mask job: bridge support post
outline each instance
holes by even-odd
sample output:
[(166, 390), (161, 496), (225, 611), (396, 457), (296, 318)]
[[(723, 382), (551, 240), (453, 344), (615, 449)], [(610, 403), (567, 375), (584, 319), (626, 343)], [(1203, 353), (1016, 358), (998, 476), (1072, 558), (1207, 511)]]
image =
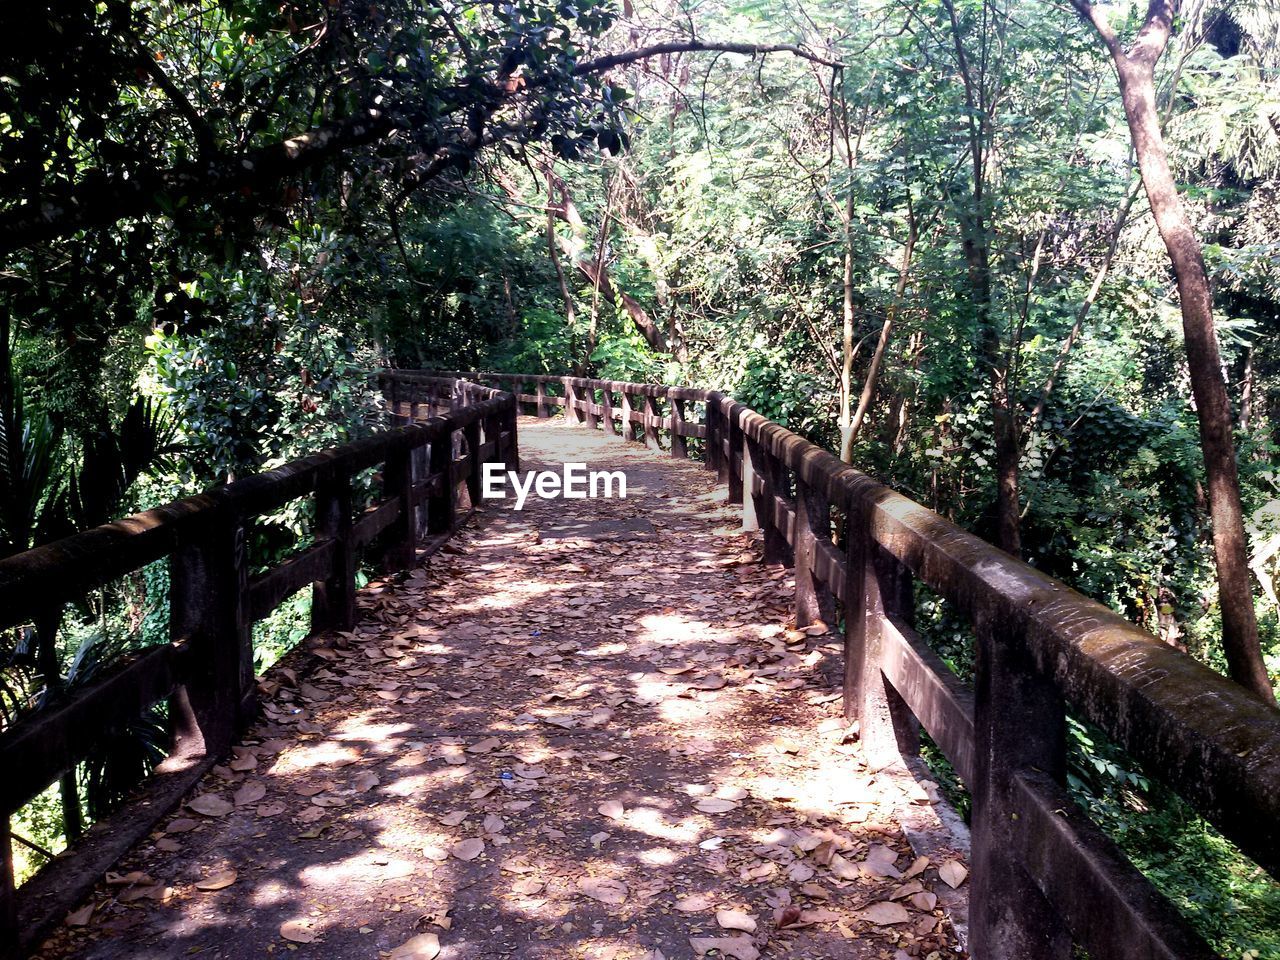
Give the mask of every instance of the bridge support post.
[(621, 415), (621, 434), (624, 440), (634, 442), (637, 438), (636, 425), (633, 419), (634, 409), (631, 396), (624, 388), (620, 393)]
[(502, 461), (508, 471), (519, 471), (520, 465), (518, 435), (518, 408), (514, 408), (509, 412), (503, 415), (498, 420), (498, 447), (495, 453), (495, 459)]
[(688, 459), (687, 439), (684, 434), (685, 424), (685, 400), (669, 396), (672, 423), (671, 432), (671, 457), (679, 459)]
[(221, 511), (194, 533), (190, 541), (180, 544), (170, 558), (170, 638), (188, 643), (191, 657), (187, 683), (171, 700), (175, 736), (174, 753), (217, 755), (228, 749), (241, 725), (248, 719), (254, 693), (253, 649), (248, 607), (248, 567), (246, 555), (246, 526), (240, 517)]
[(606, 433), (617, 435), (622, 432), (614, 418), (614, 412), (612, 383), (606, 381), (601, 392), (602, 400), (602, 417)]
[(834, 597), (828, 586), (817, 578), (815, 572), (817, 541), (819, 534), (825, 541), (830, 539), (830, 505), (825, 492), (810, 487), (800, 476), (796, 480), (794, 549), (795, 569), (795, 597), (794, 601), (796, 628), (802, 628), (819, 621), (834, 623)]
[(355, 582), (356, 558), (351, 542), (352, 516), (352, 494), (350, 478), (346, 470), (329, 470), (318, 480), (315, 498), (316, 504), (315, 538), (317, 542), (330, 539), (334, 543), (333, 564), (329, 577), (313, 584), (312, 627), (315, 632), (331, 629), (349, 630), (355, 623)]
[(870, 505), (860, 500), (849, 513), (845, 555), (847, 564), (844, 704), (846, 720), (857, 720), (866, 763), (873, 772), (919, 752), (919, 725), (906, 703), (884, 676), (882, 647), (884, 623), (892, 618), (909, 626), (913, 619), (913, 588), (910, 572), (875, 542), (870, 530)]
[(756, 499), (755, 495), (756, 477), (755, 463), (753, 458), (750, 444), (744, 444), (743, 451), (742, 485), (747, 495), (743, 497), (741, 489), (739, 493), (739, 501), (742, 505), (742, 531), (751, 532), (760, 529), (760, 525), (756, 510)]
[(644, 434), (644, 441), (647, 448), (656, 451), (661, 451), (660, 428), (662, 413), (654, 396), (646, 395), (644, 399), (645, 411)]
[(545, 381), (541, 378), (536, 381), (536, 416), (540, 419), (546, 419), (550, 415), (549, 411), (546, 387)]
[[(745, 510), (744, 488), (750, 493), (750, 485), (746, 477), (748, 456), (744, 434), (735, 409), (731, 407), (727, 418), (727, 453), (723, 456), (727, 458), (727, 475), (728, 502), (734, 504), (744, 504)], [(736, 464), (740, 458), (742, 462), (741, 473), (737, 468)]]
[[(475, 509), (480, 503), (483, 458), (481, 450), (481, 422), (477, 420), (463, 427), (462, 431), (467, 452), (468, 468), (465, 480), (468, 497), (468, 508)], [(485, 422), (484, 431), (486, 438), (493, 433), (489, 420)]]
[(412, 567), (416, 557), (416, 544), (417, 526), (413, 498), (413, 484), (412, 451), (405, 449), (387, 458), (382, 471), (382, 486), (384, 498), (393, 498), (399, 503), (399, 514), (396, 520), (385, 533), (385, 549), (381, 559), (381, 568), (387, 573)]
[(705, 428), (705, 451), (704, 468), (720, 475), (720, 462), (723, 456), (722, 429), (723, 418), (718, 402), (709, 398), (705, 404), (704, 422)]
[(776, 498), (782, 486), (779, 465), (775, 458), (756, 440), (748, 440), (753, 472), (759, 476), (760, 491), (752, 494), (755, 519), (764, 535), (762, 562), (766, 564), (778, 564), (790, 565), (794, 562), (791, 550), (783, 531), (778, 528), (776, 520)]
[(1065, 778), (1065, 714), (1060, 692), (1034, 662), (1019, 631), (992, 610), (979, 610), (975, 616), (977, 643), (975, 689), (975, 779), (973, 785), (971, 916), (972, 955), (987, 960), (1016, 960), (1033, 956), (1039, 960), (1067, 960), (1072, 954), (1072, 938), (1060, 918), (1011, 851), (1020, 849), (1019, 832), (1033, 827), (1017, 818), (1014, 799), (1019, 771), (1035, 769), (1061, 783)]
[(564, 414), (570, 425), (578, 425), (584, 422), (584, 415), (577, 405), (579, 400), (577, 390), (573, 382), (573, 378), (565, 377), (563, 383), (565, 401), (564, 408)]
[(595, 381), (586, 381), (586, 386), (584, 392), (585, 408), (584, 413), (586, 426), (593, 431), (598, 430), (600, 423), (600, 417), (596, 410), (597, 404), (596, 396)]
[(451, 431), (444, 431), (430, 443), (428, 466), (429, 473), (434, 479), (434, 490), (426, 500), (427, 524), (428, 532), (432, 534), (445, 534), (453, 529), (455, 514), (455, 488), (453, 474), (453, 435)]

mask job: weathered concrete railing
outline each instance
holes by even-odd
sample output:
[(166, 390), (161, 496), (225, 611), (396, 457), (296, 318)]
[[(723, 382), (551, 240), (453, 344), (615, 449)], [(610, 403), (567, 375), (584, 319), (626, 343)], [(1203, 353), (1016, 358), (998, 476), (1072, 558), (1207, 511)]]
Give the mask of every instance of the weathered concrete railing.
[[(845, 704), (875, 765), (916, 751), (922, 726), (964, 779), (972, 794), (971, 952), (977, 960), (1066, 960), (1076, 942), (1095, 960), (1186, 960), (1216, 955), (1070, 798), (1065, 790), (1066, 710), (1097, 725), (1272, 875), (1280, 868), (1280, 712), (1115, 614), (840, 462), (837, 458), (725, 395), (712, 391), (573, 378), (521, 375), (457, 374), (504, 387), (541, 416), (562, 407), (571, 421), (656, 445), (667, 436), (672, 456), (686, 457), (691, 438), (705, 443), (705, 464), (728, 486), (729, 501), (744, 504), (745, 519), (763, 529), (765, 561), (795, 564), (795, 617), (801, 626), (843, 604), (845, 627)], [(975, 687), (966, 688), (912, 629), (913, 579), (936, 591), (969, 619), (977, 638)], [(842, 520), (849, 536), (834, 535)]]
[[(241, 480), (205, 494), (163, 506), (0, 561), (0, 628), (60, 619), (48, 613), (148, 564), (167, 558), (171, 575), (169, 643), (143, 651), (95, 681), (23, 718), (0, 736), (0, 954), (20, 954), (84, 895), (108, 867), (143, 836), (229, 748), (238, 729), (252, 714), (255, 691), (251, 629), (286, 598), (311, 585), (313, 629), (349, 629), (355, 620), (356, 564), (362, 553), (390, 571), (412, 566), (421, 536), (437, 543), (448, 537), (458, 519), (457, 488), (464, 481), (475, 504), (484, 462), (500, 462), (517, 469), (514, 398), (474, 384), (392, 373), (382, 378), (395, 416), (403, 425)], [(101, 731), (139, 716), (148, 706), (167, 699), (173, 731), (172, 750), (133, 802), (93, 827), (81, 841), (15, 892), (7, 818), (92, 753)], [(313, 541), (267, 571), (250, 577), (245, 534), (254, 520), (304, 496), (314, 499)], [(381, 497), (363, 511), (353, 501), (353, 476), (381, 466)]]

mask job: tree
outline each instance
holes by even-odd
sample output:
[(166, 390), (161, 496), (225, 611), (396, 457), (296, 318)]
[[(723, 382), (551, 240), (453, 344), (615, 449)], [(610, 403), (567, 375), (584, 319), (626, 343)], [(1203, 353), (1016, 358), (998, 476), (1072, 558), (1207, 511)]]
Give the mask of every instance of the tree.
[(1269, 703), (1276, 700), (1262, 657), (1252, 593), (1230, 404), (1226, 389), (1213, 314), (1213, 299), (1202, 249), (1177, 190), (1170, 168), (1155, 97), (1155, 68), (1170, 39), (1175, 14), (1173, 0), (1150, 0), (1143, 24), (1127, 50), (1104, 13), (1087, 0), (1071, 0), (1081, 17), (1093, 25), (1110, 55), (1117, 74), (1125, 114), (1148, 200), (1172, 267), (1178, 289), (1188, 365), (1199, 424), (1223, 626), (1222, 641), (1231, 677)]

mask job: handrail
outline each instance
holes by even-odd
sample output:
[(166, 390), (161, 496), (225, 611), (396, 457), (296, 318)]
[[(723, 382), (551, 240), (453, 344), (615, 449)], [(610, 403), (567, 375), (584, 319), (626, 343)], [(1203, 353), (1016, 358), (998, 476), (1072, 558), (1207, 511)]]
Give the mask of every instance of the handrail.
[[(983, 960), (1066, 960), (1075, 941), (1095, 960), (1136, 957), (1187, 960), (1216, 955), (1172, 907), (1068, 797), (1064, 787), (1067, 708), (1101, 728), (1274, 877), (1280, 867), (1280, 711), (1112, 612), (866, 476), (810, 442), (717, 391), (570, 377), (467, 372), (444, 374), (502, 386), (542, 417), (559, 407), (573, 423), (656, 445), (666, 435), (672, 456), (687, 457), (690, 442), (702, 443), (705, 464), (728, 488), (729, 502), (743, 505), (744, 525), (764, 531), (764, 560), (794, 565), (796, 626), (834, 617), (837, 600), (845, 612), (845, 714), (858, 722), (869, 763), (878, 767), (915, 752), (922, 727), (957, 769), (973, 795), (971, 954)], [(912, 580), (936, 591), (972, 623), (977, 637), (974, 688), (963, 685), (912, 629)], [(841, 517), (848, 535), (835, 537)]]
[[(0, 629), (28, 623), (57, 624), (63, 605), (155, 561), (168, 559), (171, 579), (169, 643), (143, 650), (92, 682), (51, 702), (0, 733), (0, 956), (24, 952), (92, 888), (107, 867), (145, 835), (224, 754), (254, 710), (252, 626), (301, 588), (312, 587), (312, 630), (349, 629), (354, 625), (357, 559), (363, 553), (389, 573), (412, 566), (423, 536), (428, 550), (448, 539), (459, 521), (459, 507), (478, 504), (483, 464), (496, 461), (517, 470), (516, 401), (506, 393), (455, 379), (387, 374), (380, 378), (397, 426), (220, 487), (0, 560)], [(133, 719), (163, 699), (169, 701), (173, 749), (132, 803), (93, 827), (83, 839), (15, 891), (7, 818), (92, 752), (102, 730)], [(246, 553), (246, 532), (254, 520), (304, 496), (314, 499), (313, 543), (252, 578)], [(352, 481), (360, 472), (381, 466), (381, 497), (357, 514)], [(469, 504), (461, 503), (457, 489), (465, 482)]]

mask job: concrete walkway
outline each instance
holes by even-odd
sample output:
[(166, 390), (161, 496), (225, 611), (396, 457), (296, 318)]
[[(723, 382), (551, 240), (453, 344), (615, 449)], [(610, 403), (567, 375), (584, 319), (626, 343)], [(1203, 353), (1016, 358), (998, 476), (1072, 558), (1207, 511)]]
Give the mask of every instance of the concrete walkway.
[[(171, 958), (564, 958), (936, 958), (960, 956), (936, 895), (958, 896), (938, 870), (964, 890), (961, 863), (947, 852), (919, 859), (909, 850), (883, 775), (867, 774), (840, 721), (840, 645), (833, 634), (804, 635), (788, 629), (790, 574), (756, 564), (758, 548), (700, 466), (554, 421), (520, 421), (525, 470), (576, 462), (627, 472), (628, 499), (542, 500), (487, 510), (457, 539), (400, 582), (371, 584), (361, 595), (362, 619), (354, 634), (318, 636), (267, 674), (263, 719), (149, 842), (130, 856), (44, 948), (44, 957)], [(912, 783), (906, 803), (927, 810), (930, 796)]]

